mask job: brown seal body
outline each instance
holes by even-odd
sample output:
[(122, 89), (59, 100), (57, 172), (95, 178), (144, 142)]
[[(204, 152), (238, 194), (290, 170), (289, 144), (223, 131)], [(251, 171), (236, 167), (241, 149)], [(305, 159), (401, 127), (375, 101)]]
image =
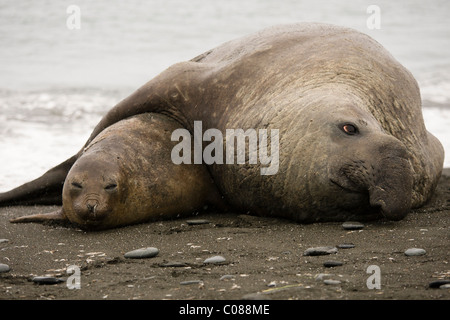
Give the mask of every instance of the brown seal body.
[(171, 133), (181, 126), (177, 122), (163, 115), (157, 114), (142, 114), (121, 121), (102, 131), (84, 150), (70, 170), (65, 181), (62, 194), (63, 202), (62, 211), (45, 215), (34, 215), (16, 219), (12, 222), (42, 221), (58, 219), (62, 220), (66, 219), (84, 229), (103, 229), (122, 226), (152, 220), (172, 218), (189, 214), (214, 201), (217, 195), (215, 186), (205, 166), (197, 165), (173, 164), (170, 157), (172, 148), (175, 143), (170, 141)]
[[(176, 120), (192, 132), (194, 121), (202, 121), (203, 130), (215, 128), (223, 132), (230, 128), (279, 130), (279, 166), (275, 175), (261, 175), (261, 164), (211, 164), (209, 169), (218, 189), (234, 208), (255, 214), (287, 217), (302, 222), (374, 218), (384, 217), (394, 220), (402, 219), (412, 208), (421, 206), (431, 197), (442, 171), (444, 153), (440, 142), (426, 130), (422, 116), (420, 90), (413, 76), (379, 44), (368, 36), (351, 29), (321, 24), (296, 24), (275, 27), (226, 43), (189, 61), (174, 65), (150, 81), (108, 112), (94, 130), (88, 142), (95, 138), (102, 130), (127, 117), (144, 112), (164, 113)], [(49, 172), (47, 177), (53, 177), (51, 185), (57, 185), (76, 156)]]

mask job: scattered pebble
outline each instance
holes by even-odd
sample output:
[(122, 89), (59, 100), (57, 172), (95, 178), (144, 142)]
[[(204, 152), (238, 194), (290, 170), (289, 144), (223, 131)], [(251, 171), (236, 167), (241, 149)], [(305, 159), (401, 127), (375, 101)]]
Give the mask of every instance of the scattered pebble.
[(0, 243), (4, 243), (9, 242), (9, 239), (0, 239)]
[(448, 284), (444, 284), (438, 287), (441, 289), (450, 289), (450, 283)]
[(342, 224), (342, 227), (346, 230), (359, 230), (364, 228), (364, 224), (363, 224), (359, 222), (351, 221), (347, 221)]
[(333, 267), (342, 266), (343, 264), (343, 262), (337, 261), (326, 261), (323, 263), (324, 267), (330, 268)]
[(159, 252), (160, 251), (156, 248), (152, 247), (146, 247), (148, 248), (144, 248), (138, 249), (125, 253), (124, 257), (126, 258), (135, 259), (150, 258), (156, 256)]
[(222, 280), (228, 280), (233, 279), (236, 277), (233, 275), (224, 275), (219, 279)]
[(340, 244), (336, 246), (341, 249), (345, 249), (354, 248), (355, 246), (354, 244), (350, 243), (343, 243), (345, 244)]
[(34, 283), (41, 284), (55, 284), (60, 283), (66, 281), (64, 280), (59, 278), (48, 276), (37, 276), (32, 279), (32, 280)]
[(408, 256), (416, 256), (425, 255), (426, 253), (427, 252), (423, 249), (419, 248), (409, 248), (403, 253)]
[(217, 264), (225, 262), (227, 260), (224, 257), (220, 256), (215, 256), (205, 259), (203, 263), (208, 264)]
[(10, 267), (8, 265), (4, 264), (1, 264), (0, 262), (0, 273), (5, 273), (10, 271)]
[(189, 225), (194, 225), (209, 224), (210, 222), (210, 221), (203, 219), (197, 219), (195, 220), (188, 220), (185, 222)]
[(438, 280), (431, 282), (429, 285), (430, 288), (440, 288), (441, 286), (450, 284), (450, 280)]
[(323, 282), (328, 285), (336, 285), (341, 283), (341, 281), (337, 280), (327, 279), (326, 278)]
[(187, 280), (189, 281), (184, 281), (180, 282), (180, 285), (185, 285), (200, 284), (204, 282), (201, 280)]
[(304, 252), (304, 256), (311, 256), (326, 255), (330, 254), (337, 253), (337, 247), (325, 246), (323, 247), (317, 247), (309, 248)]

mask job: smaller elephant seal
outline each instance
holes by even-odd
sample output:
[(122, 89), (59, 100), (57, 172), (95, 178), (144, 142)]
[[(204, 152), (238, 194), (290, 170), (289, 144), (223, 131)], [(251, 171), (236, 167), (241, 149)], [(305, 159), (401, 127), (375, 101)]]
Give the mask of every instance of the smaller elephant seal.
[(145, 113), (121, 121), (105, 129), (87, 146), (70, 170), (64, 183), (62, 195), (63, 204), (61, 209), (51, 213), (30, 215), (10, 220), (14, 223), (21, 222), (67, 221), (87, 230), (97, 230), (118, 227), (153, 220), (172, 218), (190, 214), (208, 204), (220, 207), (221, 199), (205, 165), (176, 165), (171, 161), (170, 154), (175, 142), (171, 142), (171, 133), (180, 126), (178, 122), (161, 114)]

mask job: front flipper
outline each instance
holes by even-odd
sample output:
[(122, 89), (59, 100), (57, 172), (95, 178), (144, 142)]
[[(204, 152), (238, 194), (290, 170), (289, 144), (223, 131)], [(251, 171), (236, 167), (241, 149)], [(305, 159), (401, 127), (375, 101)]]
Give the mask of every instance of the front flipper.
[(13, 223), (39, 222), (70, 222), (64, 214), (62, 207), (61, 209), (48, 213), (43, 214), (39, 214), (29, 215), (17, 218), (11, 219), (10, 222)]
[(179, 122), (185, 127), (192, 125), (190, 118), (186, 118), (186, 114), (196, 108), (197, 103), (194, 98), (200, 95), (192, 88), (198, 88), (201, 80), (208, 74), (214, 65), (210, 65), (206, 63), (190, 62), (180, 62), (170, 67), (138, 89), (111, 109), (101, 120), (94, 129), (85, 146), (86, 146), (101, 132), (106, 128), (123, 119), (139, 114), (150, 112), (163, 114)]

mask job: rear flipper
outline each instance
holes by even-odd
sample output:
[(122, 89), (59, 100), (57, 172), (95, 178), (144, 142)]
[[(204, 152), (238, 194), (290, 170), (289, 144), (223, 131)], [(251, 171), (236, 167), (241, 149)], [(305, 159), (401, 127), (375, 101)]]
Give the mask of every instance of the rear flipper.
[(62, 205), (62, 190), (65, 179), (70, 169), (78, 157), (74, 156), (48, 171), (40, 177), (34, 180), (5, 193), (0, 193), (0, 206), (23, 205)]
[(56, 211), (44, 214), (39, 214), (29, 215), (17, 218), (11, 219), (10, 222), (13, 223), (39, 222), (69, 222), (69, 221), (63, 212), (62, 208)]

